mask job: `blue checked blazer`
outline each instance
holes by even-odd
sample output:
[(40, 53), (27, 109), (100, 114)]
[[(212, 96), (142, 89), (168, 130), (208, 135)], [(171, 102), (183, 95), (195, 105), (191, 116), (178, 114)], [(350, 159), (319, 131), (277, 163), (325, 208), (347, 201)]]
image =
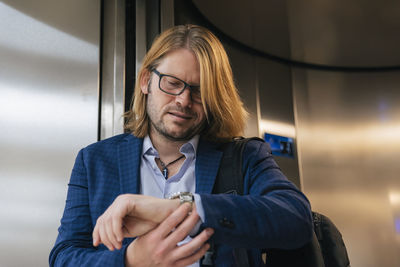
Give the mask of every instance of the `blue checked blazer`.
[[(283, 175), (270, 154), (269, 146), (265, 143), (254, 141), (249, 141), (243, 153), (244, 196), (225, 194), (212, 195), (211, 193), (223, 153), (219, 144), (200, 139), (196, 159), (196, 193), (200, 194), (206, 219), (202, 226), (214, 228), (215, 232), (212, 239), (216, 246), (214, 266), (234, 266), (232, 248), (241, 247), (248, 248), (251, 266), (262, 266), (261, 248), (281, 248), (290, 249), (300, 247), (312, 238), (312, 222), (309, 202), (303, 194)], [(115, 199), (118, 195), (126, 193), (139, 193), (141, 152), (143, 140), (130, 134), (122, 134), (93, 144), (83, 149), (78, 153), (69, 184), (66, 204), (57, 239), (49, 257), (50, 266), (124, 266), (125, 249), (133, 239), (125, 239), (121, 250), (109, 251), (103, 244), (96, 248), (92, 246), (92, 232), (97, 219)]]

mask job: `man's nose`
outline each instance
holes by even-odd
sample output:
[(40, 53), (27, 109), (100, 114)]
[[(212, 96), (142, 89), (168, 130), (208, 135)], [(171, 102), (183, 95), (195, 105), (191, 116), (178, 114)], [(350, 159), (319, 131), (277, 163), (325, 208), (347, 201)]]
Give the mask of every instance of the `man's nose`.
[(191, 108), (192, 104), (191, 94), (190, 89), (189, 87), (186, 87), (182, 93), (180, 95), (176, 96), (175, 101), (178, 104), (183, 107), (187, 107)]

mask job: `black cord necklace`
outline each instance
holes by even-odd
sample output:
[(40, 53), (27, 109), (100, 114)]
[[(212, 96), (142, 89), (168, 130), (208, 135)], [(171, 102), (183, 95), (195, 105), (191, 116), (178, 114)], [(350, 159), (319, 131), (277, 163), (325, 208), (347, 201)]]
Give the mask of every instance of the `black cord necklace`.
[(185, 157), (185, 155), (183, 155), (178, 158), (167, 164), (165, 164), (159, 157), (158, 160), (159, 160), (161, 165), (163, 169), (162, 170), (163, 175), (165, 178), (166, 180), (168, 177), (168, 171), (167, 167), (175, 163), (181, 159)]

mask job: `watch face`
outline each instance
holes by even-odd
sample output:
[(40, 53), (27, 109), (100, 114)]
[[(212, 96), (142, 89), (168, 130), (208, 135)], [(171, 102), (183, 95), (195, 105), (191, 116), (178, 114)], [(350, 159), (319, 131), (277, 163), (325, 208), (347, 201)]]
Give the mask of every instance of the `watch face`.
[(182, 202), (193, 202), (193, 195), (191, 194), (184, 194), (186, 195), (181, 195), (180, 198)]

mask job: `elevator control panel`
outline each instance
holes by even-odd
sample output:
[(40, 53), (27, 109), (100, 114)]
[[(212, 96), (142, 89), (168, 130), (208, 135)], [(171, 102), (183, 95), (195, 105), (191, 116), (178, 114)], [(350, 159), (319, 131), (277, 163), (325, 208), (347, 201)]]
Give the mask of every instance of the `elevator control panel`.
[(273, 155), (294, 158), (293, 145), (293, 138), (266, 133), (264, 135), (264, 140), (270, 145), (272, 152)]

